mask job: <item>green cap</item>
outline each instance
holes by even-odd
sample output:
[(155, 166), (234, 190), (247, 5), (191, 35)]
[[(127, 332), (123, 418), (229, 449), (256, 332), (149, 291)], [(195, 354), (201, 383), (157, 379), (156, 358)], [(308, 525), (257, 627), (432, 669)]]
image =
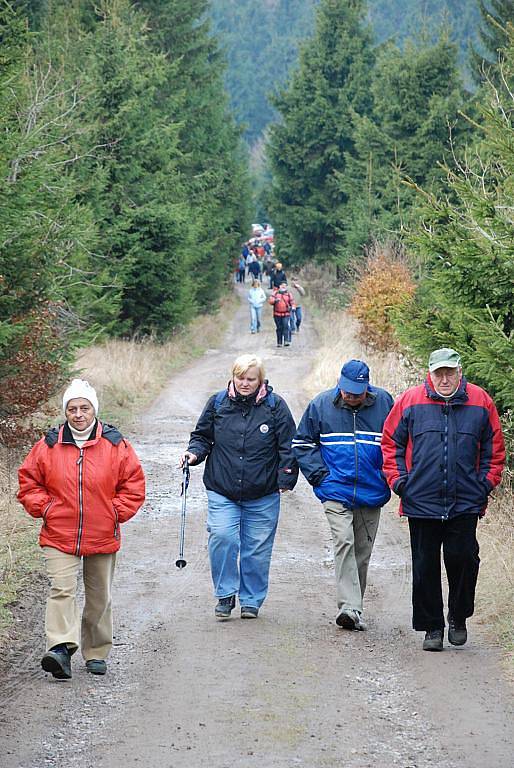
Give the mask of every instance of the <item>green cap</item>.
[(432, 352), (429, 358), (429, 373), (443, 367), (456, 368), (460, 366), (460, 362), (461, 360), (459, 354), (454, 350), (450, 348), (442, 348)]

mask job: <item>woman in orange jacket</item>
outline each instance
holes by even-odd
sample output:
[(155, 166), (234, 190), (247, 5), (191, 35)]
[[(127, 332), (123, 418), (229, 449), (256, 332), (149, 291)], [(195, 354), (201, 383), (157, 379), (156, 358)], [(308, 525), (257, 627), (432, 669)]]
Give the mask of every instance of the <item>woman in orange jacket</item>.
[[(84, 380), (74, 379), (63, 395), (63, 405), (66, 421), (58, 428), (51, 429), (46, 436), (36, 443), (19, 469), (19, 500), (32, 517), (42, 519), (39, 541), (43, 552), (51, 585), (46, 607), (45, 623), (47, 650), (42, 659), (42, 668), (58, 679), (71, 679), (71, 657), (80, 645), (87, 671), (96, 674), (105, 674), (107, 657), (112, 646), (111, 588), (117, 552), (121, 543), (120, 525), (135, 515), (145, 499), (145, 481), (141, 464), (132, 447), (114, 427), (102, 423), (97, 419), (98, 401), (95, 390)], [(76, 599), (78, 573), (82, 562), (85, 604), (81, 618)]]

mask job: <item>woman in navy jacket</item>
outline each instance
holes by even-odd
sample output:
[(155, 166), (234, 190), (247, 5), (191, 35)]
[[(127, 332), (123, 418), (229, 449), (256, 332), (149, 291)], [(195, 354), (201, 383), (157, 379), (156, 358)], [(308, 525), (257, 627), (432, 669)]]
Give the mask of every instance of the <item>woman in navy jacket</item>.
[(238, 594), (243, 618), (256, 618), (267, 593), (272, 549), (279, 517), (280, 493), (294, 488), (298, 475), (298, 468), (291, 449), (291, 441), (295, 431), (295, 424), (286, 402), (274, 392), (265, 378), (262, 361), (254, 355), (242, 355), (235, 360), (227, 388), (210, 397), (190, 438), (189, 446), (182, 459), (192, 465), (207, 460), (203, 478), (208, 498), (209, 555), (215, 595), (218, 599), (214, 614), (221, 620), (230, 618)]

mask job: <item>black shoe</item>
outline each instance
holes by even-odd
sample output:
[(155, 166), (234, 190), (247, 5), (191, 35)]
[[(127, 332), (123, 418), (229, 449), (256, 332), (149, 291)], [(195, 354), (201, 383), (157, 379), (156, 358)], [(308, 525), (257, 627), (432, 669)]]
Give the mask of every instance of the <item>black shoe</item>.
[(95, 675), (105, 675), (107, 670), (107, 665), (105, 660), (94, 659), (86, 661), (86, 671)]
[(426, 632), (423, 644), (423, 650), (428, 651), (443, 651), (443, 629), (438, 629)]
[(465, 620), (458, 621), (448, 614), (448, 641), (455, 646), (463, 646), (467, 641), (467, 629)]
[(235, 595), (233, 595), (228, 597), (220, 598), (215, 608), (215, 617), (221, 620), (225, 620), (230, 619), (231, 613), (235, 606)]
[(258, 617), (259, 608), (252, 606), (241, 606), (241, 619), (254, 619)]
[(52, 674), (54, 678), (61, 679), (72, 679), (70, 654), (66, 645), (62, 644), (53, 647), (42, 656), (41, 665), (43, 670)]
[(336, 618), (336, 624), (345, 629), (366, 631), (367, 626), (360, 616), (360, 613), (356, 610), (345, 608), (339, 612)]

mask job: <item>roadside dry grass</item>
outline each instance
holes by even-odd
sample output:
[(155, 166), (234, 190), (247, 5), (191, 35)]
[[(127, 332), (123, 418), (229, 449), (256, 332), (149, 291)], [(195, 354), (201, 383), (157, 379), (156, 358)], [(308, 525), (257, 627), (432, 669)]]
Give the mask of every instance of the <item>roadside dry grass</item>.
[[(165, 343), (159, 344), (152, 340), (113, 340), (81, 350), (76, 360), (76, 374), (89, 380), (98, 391), (102, 419), (115, 424), (125, 431), (129, 429), (133, 420), (156, 396), (174, 371), (188, 364), (191, 359), (200, 355), (207, 348), (218, 345), (232, 311), (233, 298), (229, 297), (216, 316), (198, 318), (192, 324)], [(0, 446), (0, 647), (7, 636), (12, 620), (10, 608), (29, 585), (41, 567), (37, 536), (40, 524), (25, 514), (16, 500), (17, 482), (17, 469), (23, 457), (22, 453)], [(60, 397), (55, 397), (37, 417), (43, 432), (46, 425), (62, 420)]]
[(188, 361), (202, 354), (205, 349), (219, 344), (225, 325), (224, 319), (232, 314), (229, 300), (223, 311), (216, 316), (198, 318), (185, 330), (166, 343), (158, 344), (151, 340), (136, 341), (110, 340), (101, 345), (97, 345), (83, 349), (77, 357), (77, 368), (80, 376), (87, 379), (96, 388), (99, 398), (102, 418), (106, 421), (111, 421), (125, 431), (130, 425), (135, 415), (153, 400), (174, 371), (186, 365)]
[[(479, 525), (479, 539), (481, 550), (481, 566), (476, 598), (476, 615), (504, 650), (506, 658), (509, 677), (514, 680), (514, 477), (512, 472), (506, 471), (501, 488), (494, 493), (487, 513)], [(353, 357), (366, 360), (370, 367), (372, 383), (385, 388), (396, 396), (406, 388), (422, 380), (424, 372), (413, 369), (397, 353), (379, 353), (369, 350), (358, 341), (357, 322), (343, 310), (322, 311), (318, 309), (313, 312), (319, 336), (319, 348), (311, 374), (305, 384), (309, 397), (336, 384), (343, 361)]]

